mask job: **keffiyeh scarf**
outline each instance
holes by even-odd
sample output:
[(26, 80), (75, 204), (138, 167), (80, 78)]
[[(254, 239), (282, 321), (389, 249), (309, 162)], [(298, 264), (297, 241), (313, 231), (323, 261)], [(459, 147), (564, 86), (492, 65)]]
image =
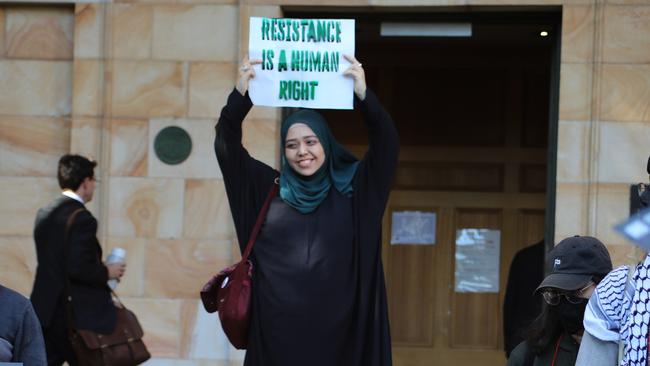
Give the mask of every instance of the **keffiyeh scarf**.
[(585, 329), (592, 335), (601, 340), (616, 342), (623, 339), (624, 345), (624, 353), (620, 366), (646, 366), (648, 354), (648, 341), (650, 318), (650, 255), (648, 255), (643, 262), (637, 265), (630, 281), (628, 281), (629, 267), (625, 266), (620, 267), (609, 273), (597, 287), (586, 309), (584, 321)]

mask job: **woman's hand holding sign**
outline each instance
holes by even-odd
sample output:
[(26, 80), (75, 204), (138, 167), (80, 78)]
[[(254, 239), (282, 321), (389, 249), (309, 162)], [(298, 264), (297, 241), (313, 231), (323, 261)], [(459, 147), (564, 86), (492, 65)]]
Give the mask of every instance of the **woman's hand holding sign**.
[(366, 85), (364, 69), (362, 68), (362, 64), (353, 56), (347, 55), (343, 55), (347, 61), (348, 61), (352, 64), (348, 68), (343, 74), (343, 75), (351, 77), (354, 79), (354, 91), (356, 95), (360, 100), (364, 100), (366, 95)]
[(255, 72), (253, 66), (257, 65), (262, 63), (262, 60), (257, 59), (249, 60), (247, 55), (242, 60), (238, 73), (238, 80), (236, 86), (236, 88), (241, 95), (245, 95), (248, 89), (249, 81), (255, 76)]

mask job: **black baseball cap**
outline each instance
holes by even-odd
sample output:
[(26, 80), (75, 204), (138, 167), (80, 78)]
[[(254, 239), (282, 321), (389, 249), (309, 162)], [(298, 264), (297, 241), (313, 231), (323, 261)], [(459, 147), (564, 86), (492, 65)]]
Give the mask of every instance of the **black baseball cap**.
[(612, 263), (608, 251), (603, 243), (594, 237), (575, 235), (577, 236), (565, 238), (547, 254), (549, 274), (538, 287), (535, 292), (545, 288), (555, 288), (567, 291), (573, 291), (578, 290), (586, 286), (595, 276), (602, 280), (612, 269)]

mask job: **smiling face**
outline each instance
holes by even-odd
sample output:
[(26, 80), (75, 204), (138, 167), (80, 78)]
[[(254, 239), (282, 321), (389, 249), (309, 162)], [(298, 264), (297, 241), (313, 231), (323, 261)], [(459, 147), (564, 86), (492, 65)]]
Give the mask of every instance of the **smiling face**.
[(301, 123), (296, 123), (291, 126), (287, 132), (284, 148), (286, 160), (292, 169), (300, 175), (308, 177), (316, 173), (323, 164), (325, 160), (325, 153), (322, 145), (319, 139), (311, 128), (305, 124)]

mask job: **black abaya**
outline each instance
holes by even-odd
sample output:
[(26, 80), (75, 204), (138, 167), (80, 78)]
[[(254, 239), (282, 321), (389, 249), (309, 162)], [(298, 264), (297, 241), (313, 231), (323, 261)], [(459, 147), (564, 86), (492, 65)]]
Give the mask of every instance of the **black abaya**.
[[(273, 202), (253, 250), (252, 258), (254, 265), (252, 316), (245, 366), (391, 366), (391, 351), (385, 288), (381, 257), (381, 222), (397, 161), (398, 139), (392, 121), (369, 89), (365, 101), (355, 100), (355, 104), (362, 112), (369, 131), (370, 146), (353, 179), (354, 196), (348, 199), (333, 188), (321, 205), (312, 213), (302, 214), (276, 197)], [(249, 156), (241, 144), (241, 123), (252, 106), (250, 99), (233, 90), (216, 126), (215, 149), (222, 173), (241, 249), (245, 246), (259, 210), (278, 172)]]

